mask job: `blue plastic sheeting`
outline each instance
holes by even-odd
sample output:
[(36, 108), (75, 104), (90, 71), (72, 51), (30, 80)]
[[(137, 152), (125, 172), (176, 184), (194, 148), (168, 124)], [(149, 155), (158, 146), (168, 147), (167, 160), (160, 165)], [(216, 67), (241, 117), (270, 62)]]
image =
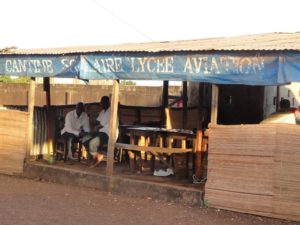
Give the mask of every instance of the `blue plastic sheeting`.
[(7, 75), (26, 76), (39, 77), (55, 77), (76, 78), (88, 80), (113, 79), (128, 80), (161, 80), (184, 81), (194, 81), (221, 84), (271, 85), (285, 84), (292, 82), (300, 82), (300, 52), (293, 52), (286, 51), (282, 52), (228, 52), (206, 53), (181, 52), (167, 53), (99, 53), (92, 54), (62, 55), (34, 55), (30, 56), (26, 55), (0, 55), (0, 75)]

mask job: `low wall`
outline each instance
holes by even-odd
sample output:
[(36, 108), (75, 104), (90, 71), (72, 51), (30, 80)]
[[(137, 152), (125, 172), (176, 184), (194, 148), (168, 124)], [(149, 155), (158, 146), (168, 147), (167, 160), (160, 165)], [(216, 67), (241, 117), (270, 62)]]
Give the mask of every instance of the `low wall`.
[(300, 125), (276, 124), (261, 124), (259, 125), (245, 125), (211, 126), (209, 133), (209, 146), (208, 167), (207, 182), (205, 190), (205, 198), (209, 207), (213, 207), (254, 214), (300, 221), (300, 140), (299, 136), (300, 132)]

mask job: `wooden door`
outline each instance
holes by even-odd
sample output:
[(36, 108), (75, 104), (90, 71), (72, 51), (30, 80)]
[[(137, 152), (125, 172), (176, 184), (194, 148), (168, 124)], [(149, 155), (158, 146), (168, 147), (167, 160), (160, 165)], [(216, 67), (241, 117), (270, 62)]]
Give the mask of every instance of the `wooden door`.
[(234, 85), (220, 85), (219, 88), (218, 123), (221, 124), (252, 124), (259, 123), (263, 118), (264, 86), (256, 86)]

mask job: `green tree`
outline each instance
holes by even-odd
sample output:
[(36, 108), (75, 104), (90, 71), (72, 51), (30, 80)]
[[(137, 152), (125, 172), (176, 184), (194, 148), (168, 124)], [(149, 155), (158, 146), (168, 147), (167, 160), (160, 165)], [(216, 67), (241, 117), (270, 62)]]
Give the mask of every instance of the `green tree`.
[(136, 84), (136, 83), (130, 80), (123, 80), (119, 83), (122, 85), (129, 86), (135, 86)]
[(0, 76), (0, 83), (29, 83), (30, 81), (30, 77), (25, 76), (21, 76), (16, 78), (12, 78), (11, 76), (3, 75), (4, 76)]

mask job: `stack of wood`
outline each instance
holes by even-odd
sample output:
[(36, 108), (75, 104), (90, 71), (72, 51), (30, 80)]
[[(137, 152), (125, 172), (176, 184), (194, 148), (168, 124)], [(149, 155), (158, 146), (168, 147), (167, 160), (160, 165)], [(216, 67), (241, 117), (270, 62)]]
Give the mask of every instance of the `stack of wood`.
[(23, 164), (26, 152), (27, 144), (27, 135), (28, 117), (28, 113), (14, 110), (0, 110), (0, 173), (8, 174), (21, 173), (23, 172)]
[(263, 124), (258, 125), (243, 125), (221, 126), (215, 125), (210, 127), (209, 142), (208, 171), (205, 195), (209, 206), (213, 207), (254, 214), (296, 220), (300, 220), (300, 148), (300, 141), (299, 136), (300, 130), (300, 126), (295, 125), (277, 124)]

